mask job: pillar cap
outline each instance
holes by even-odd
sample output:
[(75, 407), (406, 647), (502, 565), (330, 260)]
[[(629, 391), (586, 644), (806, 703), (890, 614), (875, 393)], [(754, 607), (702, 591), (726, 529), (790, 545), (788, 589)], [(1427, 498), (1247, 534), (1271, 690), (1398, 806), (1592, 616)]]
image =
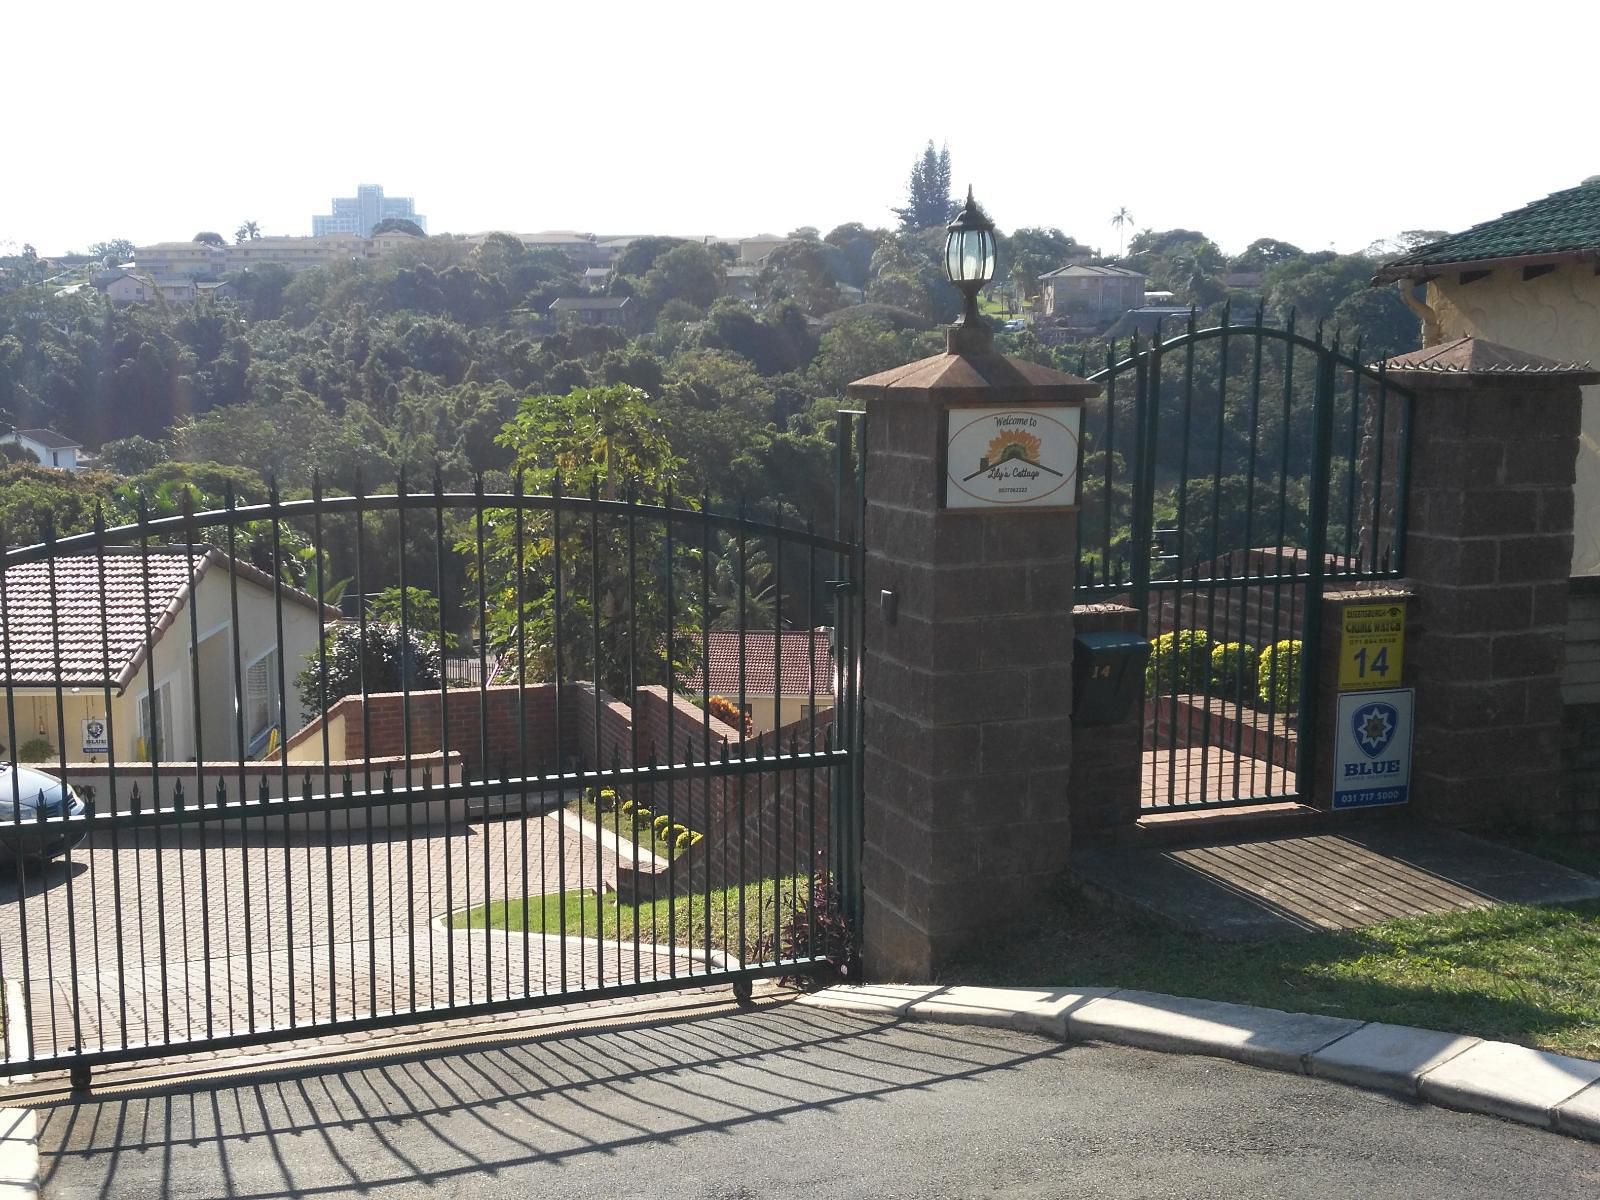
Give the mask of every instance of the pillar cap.
[(850, 383), (845, 391), (853, 399), (889, 398), (911, 400), (922, 399), (941, 404), (1014, 404), (1075, 402), (1099, 395), (1101, 385), (1028, 361), (991, 352), (961, 353), (947, 352), (886, 370)]
[(1480, 384), (1507, 383), (1585, 385), (1600, 383), (1600, 371), (1594, 370), (1588, 362), (1562, 362), (1497, 344), (1481, 338), (1466, 336), (1455, 340), (1390, 358), (1381, 364), (1387, 375), (1403, 383), (1415, 385), (1465, 387)]

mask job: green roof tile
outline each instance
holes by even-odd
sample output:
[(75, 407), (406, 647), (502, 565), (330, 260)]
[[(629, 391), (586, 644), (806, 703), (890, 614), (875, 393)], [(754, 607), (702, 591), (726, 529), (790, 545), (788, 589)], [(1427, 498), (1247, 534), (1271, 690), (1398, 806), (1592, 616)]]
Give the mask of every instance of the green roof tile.
[(1391, 279), (1424, 273), (1426, 268), (1488, 260), (1600, 251), (1600, 175), (1575, 187), (1559, 191), (1502, 216), (1427, 245), (1406, 256), (1384, 264), (1377, 277)]

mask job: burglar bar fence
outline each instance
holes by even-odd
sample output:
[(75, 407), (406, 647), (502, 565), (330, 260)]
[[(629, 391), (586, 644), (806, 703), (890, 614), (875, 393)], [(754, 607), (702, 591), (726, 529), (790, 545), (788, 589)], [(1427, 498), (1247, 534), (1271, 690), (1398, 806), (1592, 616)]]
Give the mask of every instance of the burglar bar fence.
[[(100, 1064), (720, 982), (743, 994), (757, 976), (804, 974), (854, 956), (841, 931), (859, 914), (859, 853), (860, 473), (850, 414), (841, 419), (838, 519), (828, 534), (779, 513), (717, 512), (709, 503), (595, 482), (575, 496), (555, 477), (543, 491), (410, 491), (324, 495), (156, 516), (142, 509), (133, 524), (43, 540), (0, 554), (0, 620), (9, 775), (0, 792), (0, 974), (7, 987), (6, 1073), (67, 1067), (80, 1087)], [(736, 708), (746, 708), (755, 667), (780, 697), (804, 667), (805, 716), (761, 734), (712, 717), (712, 628), (737, 633)], [(67, 753), (80, 711), (105, 724), (103, 754)], [(321, 601), (341, 564), (361, 602), (352, 618)], [(452, 687), (451, 645), (476, 646), (472, 684)], [(25, 762), (33, 714), (56, 742), (47, 762)], [(788, 629), (821, 630), (801, 666), (783, 652)]]

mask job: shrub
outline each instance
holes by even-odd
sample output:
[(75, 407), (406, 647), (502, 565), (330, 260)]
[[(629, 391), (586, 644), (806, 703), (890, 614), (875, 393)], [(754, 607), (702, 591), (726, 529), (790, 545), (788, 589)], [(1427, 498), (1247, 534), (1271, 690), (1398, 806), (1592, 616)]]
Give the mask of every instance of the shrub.
[[(809, 886), (803, 877), (796, 877), (794, 903), (789, 912), (775, 918), (773, 925), (758, 942), (756, 953), (758, 959), (805, 958), (813, 954), (825, 960), (838, 978), (853, 979), (859, 974), (854, 929), (843, 909), (839, 891), (831, 875), (826, 870), (818, 870)], [(781, 977), (781, 982), (793, 982), (809, 988), (820, 986), (832, 981), (822, 976)]]
[(660, 814), (655, 817), (651, 824), (654, 831), (657, 837), (664, 837), (667, 830), (672, 825), (671, 818), (665, 814)]
[(624, 799), (617, 808), (620, 815), (628, 815), (634, 811), (636, 806), (634, 801), (630, 799)]
[(752, 717), (742, 713), (738, 706), (723, 696), (711, 696), (707, 705), (710, 714), (736, 730), (742, 730), (745, 738), (754, 738), (755, 732)]
[(606, 788), (599, 791), (598, 806), (600, 811), (611, 811), (617, 808), (618, 802), (618, 794), (613, 788)]
[(675, 838), (673, 843), (674, 851), (681, 854), (689, 849), (694, 843), (689, 831), (685, 830)]
[(1181, 630), (1161, 634), (1154, 640), (1146, 671), (1146, 695), (1191, 691), (1204, 686), (1210, 671), (1211, 644), (1208, 633), (1203, 630)]
[(1255, 692), (1259, 653), (1253, 646), (1242, 642), (1223, 642), (1213, 646), (1210, 653), (1210, 674), (1213, 689), (1224, 696), (1241, 693), (1247, 697)]
[(1284, 639), (1267, 648), (1258, 666), (1258, 694), (1262, 704), (1288, 717), (1296, 714), (1300, 697), (1300, 682), (1299, 675), (1303, 644), (1297, 639)]
[(41, 763), (53, 760), (56, 756), (56, 750), (46, 737), (40, 736), (30, 739), (22, 744), (18, 752), (18, 761), (25, 763)]

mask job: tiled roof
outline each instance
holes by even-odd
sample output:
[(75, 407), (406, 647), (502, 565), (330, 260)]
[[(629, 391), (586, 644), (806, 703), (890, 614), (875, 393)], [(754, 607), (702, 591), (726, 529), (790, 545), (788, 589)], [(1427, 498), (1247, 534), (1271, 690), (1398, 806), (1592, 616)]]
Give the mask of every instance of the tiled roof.
[(551, 311), (601, 311), (618, 310), (624, 307), (629, 301), (628, 297), (581, 298), (570, 297), (556, 299), (550, 306)]
[(1600, 177), (1593, 177), (1578, 186), (1560, 191), (1496, 218), (1427, 245), (1381, 267), (1376, 278), (1386, 280), (1428, 274), (1429, 269), (1495, 260), (1534, 258), (1551, 259), (1593, 257), (1600, 248)]
[(46, 448), (75, 448), (82, 445), (52, 430), (46, 429), (20, 429), (15, 431), (18, 437), (27, 439)]
[(1417, 371), (1441, 374), (1563, 377), (1595, 375), (1588, 362), (1563, 362), (1496, 344), (1483, 339), (1468, 336), (1387, 359), (1384, 365), (1391, 372)]
[(1040, 280), (1060, 278), (1080, 277), (1145, 278), (1142, 273), (1127, 268), (1105, 265), (1071, 264), (1037, 276)]
[[(809, 631), (783, 631), (777, 640), (771, 631), (745, 631), (744, 695), (773, 697), (774, 693), (774, 640), (781, 642), (781, 688), (784, 696), (805, 696), (811, 694), (815, 669), (814, 688), (818, 696), (832, 696), (834, 685), (834, 665), (828, 628)], [(736, 701), (740, 694), (739, 631), (712, 631), (707, 649), (711, 695), (720, 695)], [(698, 695), (704, 689), (700, 672), (680, 681), (687, 692)]]
[[(212, 567), (227, 564), (227, 557), (212, 547), (153, 549), (142, 557), (148, 560), (148, 592), (140, 551), (135, 547), (109, 547), (104, 554), (104, 604), (95, 555), (64, 556), (53, 561), (54, 588), (49, 564), (41, 561), (8, 566), (0, 583), (4, 606), (4, 640), (0, 640), (0, 683), (18, 687), (61, 686), (124, 687), (143, 662), (147, 639), (159, 640), (175, 620), (188, 596), (192, 561), (195, 583)], [(236, 578), (270, 588), (272, 577), (241, 561), (236, 564)], [(295, 588), (281, 589), (285, 600), (316, 608), (315, 599)]]

